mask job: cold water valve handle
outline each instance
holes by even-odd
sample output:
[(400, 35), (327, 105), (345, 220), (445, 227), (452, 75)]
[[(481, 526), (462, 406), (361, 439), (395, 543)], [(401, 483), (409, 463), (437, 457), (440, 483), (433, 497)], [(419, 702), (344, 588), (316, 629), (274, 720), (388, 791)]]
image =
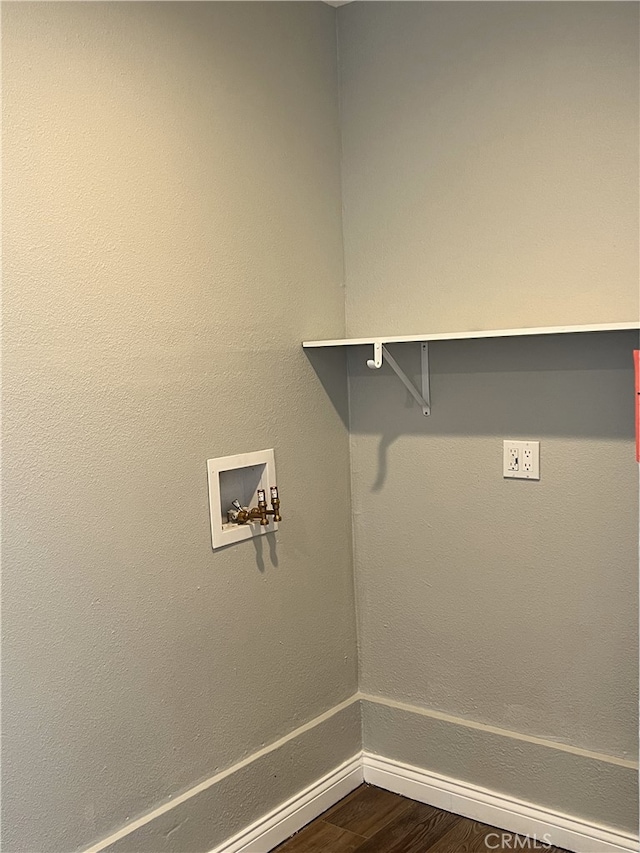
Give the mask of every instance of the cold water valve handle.
[(278, 522), (282, 520), (282, 518), (279, 512), (280, 505), (280, 501), (277, 486), (272, 486), (270, 487), (272, 511), (273, 512), (274, 522)]

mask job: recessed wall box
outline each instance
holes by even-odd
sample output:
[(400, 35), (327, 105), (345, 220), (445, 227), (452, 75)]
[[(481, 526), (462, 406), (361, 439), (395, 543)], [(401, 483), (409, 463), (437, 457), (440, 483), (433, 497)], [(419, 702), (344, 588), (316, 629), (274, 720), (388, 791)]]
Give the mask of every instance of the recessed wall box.
[(227, 515), (235, 499), (244, 507), (254, 507), (258, 499), (258, 489), (263, 489), (268, 496), (270, 487), (277, 484), (273, 449), (259, 451), (207, 460), (209, 500), (212, 546), (214, 550), (227, 545), (277, 530), (279, 525), (270, 518), (267, 525), (263, 526), (257, 521), (241, 525), (228, 521)]

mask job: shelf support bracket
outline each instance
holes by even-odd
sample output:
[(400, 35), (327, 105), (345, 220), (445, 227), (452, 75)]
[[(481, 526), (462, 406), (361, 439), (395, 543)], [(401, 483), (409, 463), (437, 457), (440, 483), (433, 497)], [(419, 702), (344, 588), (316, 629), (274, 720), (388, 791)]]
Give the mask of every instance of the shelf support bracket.
[(374, 349), (373, 358), (367, 360), (367, 366), (371, 369), (380, 369), (385, 359), (403, 384), (421, 408), (423, 415), (429, 416), (431, 412), (430, 395), (430, 381), (428, 347), (428, 342), (421, 342), (421, 394), (415, 387), (386, 347), (380, 342), (373, 342)]

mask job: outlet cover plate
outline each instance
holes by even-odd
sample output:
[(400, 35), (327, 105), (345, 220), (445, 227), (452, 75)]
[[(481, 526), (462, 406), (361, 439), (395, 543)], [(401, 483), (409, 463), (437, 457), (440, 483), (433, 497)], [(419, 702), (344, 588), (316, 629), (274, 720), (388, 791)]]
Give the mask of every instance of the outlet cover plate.
[(517, 479), (540, 480), (539, 447), (539, 441), (523, 440), (503, 440), (503, 478)]
[(279, 525), (270, 518), (268, 525), (263, 526), (257, 521), (242, 525), (228, 522), (226, 513), (231, 507), (232, 502), (235, 498), (244, 506), (252, 507), (257, 505), (257, 489), (264, 489), (268, 500), (270, 486), (277, 485), (274, 454), (273, 449), (216, 458), (207, 460), (210, 517), (212, 546), (214, 550), (256, 536), (276, 531)]

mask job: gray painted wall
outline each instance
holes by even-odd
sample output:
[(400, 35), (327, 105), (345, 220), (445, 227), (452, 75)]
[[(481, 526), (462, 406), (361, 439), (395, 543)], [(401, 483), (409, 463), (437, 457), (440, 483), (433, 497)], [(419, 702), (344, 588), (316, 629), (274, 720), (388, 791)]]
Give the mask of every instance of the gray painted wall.
[[(351, 695), (356, 685), (344, 353), (301, 353), (299, 340), (344, 334), (335, 11), (316, 3), (181, 3), (3, 4), (4, 300), (3, 846), (7, 853), (74, 850), (272, 742)], [(626, 828), (633, 821), (629, 776), (609, 772), (634, 754), (637, 506), (631, 443), (630, 334), (576, 339), (451, 343), (432, 347), (434, 415), (424, 420), (392, 375), (364, 370), (364, 353), (353, 353), (350, 384), (352, 473), (364, 690), (418, 707), (445, 710), (461, 724), (421, 725), (422, 715), (365, 702), (365, 747), (454, 774), (467, 719), (611, 755), (595, 772), (621, 800), (611, 820)], [(394, 333), (441, 328), (636, 319), (636, 202), (637, 52), (633, 4), (376, 4), (340, 9), (350, 331)], [(356, 705), (112, 847), (198, 851), (268, 810), (351, 754), (361, 743)], [(277, 535), (212, 553), (207, 516), (205, 458), (274, 446), (286, 519)], [(576, 777), (562, 750), (550, 760), (553, 786), (538, 771), (522, 789), (529, 768), (521, 746), (501, 746), (505, 769), (484, 768), (487, 740), (464, 741), (469, 779), (544, 803)], [(501, 480), (501, 438), (541, 438), (543, 480), (538, 484)], [(601, 818), (590, 776), (566, 807), (593, 819)], [(417, 352), (400, 348), (396, 356), (415, 372)], [(516, 559), (505, 514), (516, 515)]]
[(105, 848), (105, 853), (202, 853), (216, 848), (263, 816), (267, 799), (275, 806), (299, 795), (302, 790), (343, 763), (344, 759), (357, 756), (361, 748), (361, 703), (355, 698), (347, 707), (265, 755), (238, 769), (200, 793)]
[[(366, 716), (364, 748), (559, 810), (629, 830), (637, 829), (636, 772), (613, 767), (608, 756), (634, 761), (637, 747), (637, 571), (638, 537), (637, 465), (634, 458), (631, 351), (639, 337), (629, 332), (550, 339), (537, 338), (431, 344), (432, 415), (426, 419), (388, 367), (374, 373), (364, 366), (369, 353), (357, 347), (350, 361), (352, 489), (362, 691), (457, 717), (458, 726), (433, 727), (427, 719), (388, 712)], [(540, 439), (542, 480), (535, 482), (502, 479), (502, 437)], [(582, 762), (552, 755), (550, 749), (526, 751), (510, 731), (599, 753), (600, 769), (586, 775)], [(462, 728), (467, 719), (504, 729), (499, 753), (492, 751), (495, 738), (478, 735), (469, 739)], [(400, 345), (393, 352), (418, 382), (418, 346)], [(572, 797), (554, 795), (565, 787)]]
[[(611, 827), (629, 837), (629, 850), (636, 843), (638, 826), (637, 767), (630, 762), (544, 739), (494, 727), (378, 697), (368, 697), (362, 701), (363, 739), (367, 752), (410, 765), (425, 768), (455, 780), (529, 803), (555, 814), (565, 814), (585, 821)], [(596, 841), (577, 848), (602, 853), (602, 848)], [(567, 845), (555, 835), (553, 844)]]
[[(635, 758), (637, 579), (637, 473), (633, 444), (633, 373), (630, 355), (638, 334), (627, 332), (561, 337), (435, 343), (430, 346), (433, 413), (426, 419), (387, 366), (375, 373), (366, 367), (367, 353), (357, 347), (350, 366), (352, 426), (352, 486), (360, 620), (361, 686), (364, 692), (397, 698), (453, 714), (627, 758)], [(502, 437), (531, 438), (541, 441), (541, 481), (504, 480), (502, 476)], [(418, 348), (400, 344), (397, 356), (412, 374), (419, 372)]]
[(638, 274), (638, 4), (621, 2), (404, 2), (354, 3), (338, 10), (339, 36), (348, 335), (361, 336), (637, 320), (639, 313)]
[[(351, 561), (347, 431), (299, 345), (303, 337), (344, 333), (335, 29), (335, 11), (319, 3), (179, 3), (3, 3), (4, 157), (4, 292), (3, 850), (19, 853), (71, 851), (257, 750), (353, 694), (357, 685)], [(205, 459), (274, 446), (285, 517), (278, 535), (211, 552)], [(282, 793), (270, 774), (253, 774), (225, 814), (225, 825), (276, 806)], [(295, 761), (282, 757), (292, 791), (327, 770), (316, 742), (303, 761), (304, 741)], [(346, 392), (344, 370), (325, 360), (322, 378), (338, 402)], [(355, 716), (337, 742), (346, 760), (360, 737)], [(202, 819), (213, 819), (209, 801)]]
[[(635, 759), (637, 736), (637, 578), (638, 544), (637, 468), (633, 448), (633, 332), (583, 336), (437, 343), (431, 345), (433, 414), (425, 419), (388, 367), (372, 372), (364, 364), (371, 353), (358, 349), (350, 354), (351, 459), (361, 690), (427, 709), (603, 754), (601, 780), (619, 778), (619, 786), (594, 794), (587, 784), (565, 807), (594, 820), (606, 820), (606, 796), (621, 800), (608, 818), (619, 827), (637, 827), (635, 794), (629, 795), (629, 771), (617, 774), (615, 760)], [(600, 3), (355, 3), (339, 10), (345, 247), (348, 333), (362, 335), (638, 319), (637, 138), (638, 4)], [(365, 720), (365, 747), (445, 774), (453, 772), (441, 755), (455, 756), (463, 742), (450, 726), (446, 743), (430, 740), (445, 731), (371, 713)], [(536, 802), (547, 803), (550, 792), (572, 784), (572, 774), (556, 777), (564, 762), (531, 767), (515, 738), (491, 784)], [(502, 438), (541, 440), (541, 482), (502, 480)], [(464, 748), (468, 781), (487, 784), (484, 752)], [(418, 380), (418, 346), (396, 346), (394, 354)], [(516, 793), (510, 780), (517, 771), (528, 783)]]

